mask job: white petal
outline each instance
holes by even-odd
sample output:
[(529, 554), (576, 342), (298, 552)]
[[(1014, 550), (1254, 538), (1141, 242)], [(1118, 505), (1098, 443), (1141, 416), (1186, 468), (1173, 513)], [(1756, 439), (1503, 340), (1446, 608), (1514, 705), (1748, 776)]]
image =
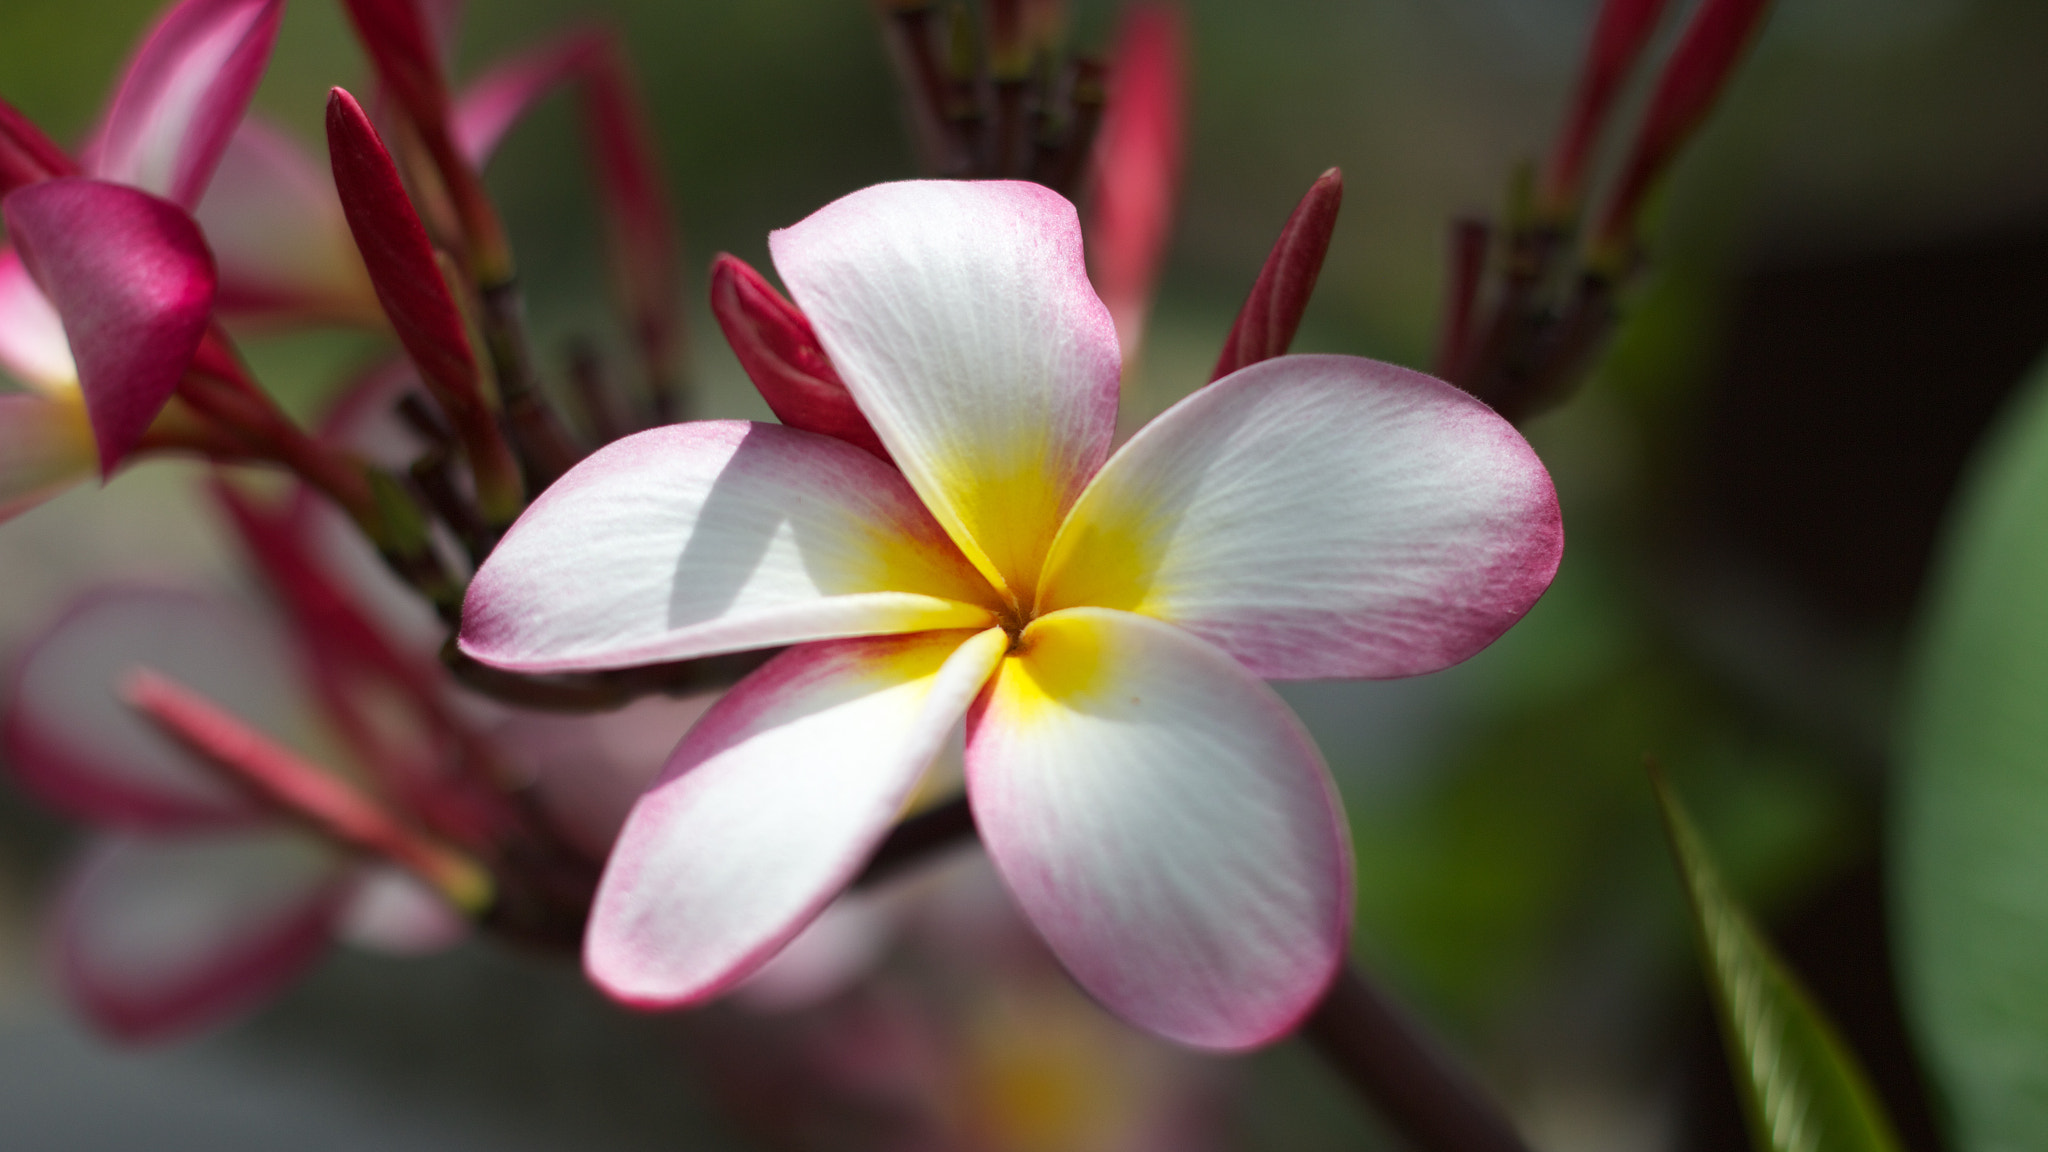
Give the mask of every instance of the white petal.
[(0, 250), (0, 366), (24, 385), (47, 393), (78, 394), (78, 372), (60, 316), (35, 284), (18, 255), (13, 250)]
[(1235, 1050), (1267, 1042), (1291, 1030), (1316, 1003), (1343, 958), (1351, 906), (1351, 861), (1345, 822), (1320, 755), (1299, 723), (1272, 691), (1226, 655), (1176, 628), (1142, 616), (1099, 609), (1076, 609), (1034, 621), (969, 720), (968, 790), (984, 843), (1019, 905), (1082, 986), (1126, 1020), (1177, 1042)]
[(62, 899), (58, 942), (66, 990), (99, 1026), (125, 1039), (151, 1039), (213, 1022), (259, 1002), (318, 958), (330, 940), (332, 923), (347, 884), (343, 860), (311, 837), (294, 831), (271, 830), (155, 838), (114, 837), (101, 841), (76, 873)]
[(875, 186), (844, 197), (769, 239), (775, 263), (859, 405), (915, 489), (980, 569), (1019, 598), (1027, 597), (1053, 531), (1107, 454), (1114, 425), (1120, 362), (1114, 324), (1087, 280), (1074, 208), (1054, 192), (1032, 183), (917, 181)]
[(827, 638), (988, 626), (990, 593), (894, 470), (864, 451), (823, 436), (771, 425), (718, 420), (658, 428), (612, 443), (572, 469), (522, 515), (471, 583), (464, 611), (462, 650), (491, 665), (530, 672), (629, 666)]
[(686, 737), (660, 779), (634, 809), (606, 869), (586, 936), (586, 965), (595, 982), (622, 1001), (645, 1006), (683, 1005), (715, 995), (750, 974), (800, 931), (853, 876), (908, 801), (924, 770), (1003, 654), (1006, 634), (992, 628), (975, 636), (960, 632), (822, 642), (782, 654), (730, 691)]
[(1226, 650), (1262, 678), (1395, 677), (1434, 671), (1472, 655), (1519, 619), (1544, 591), (1558, 566), (1563, 540), (1556, 496), (1544, 466), (1518, 432), (1482, 404), (1447, 384), (1405, 369), (1350, 356), (1289, 356), (1254, 364), (1192, 395), (1143, 429), (1103, 468), (1055, 542), (1038, 603), (1041, 612), (1086, 605), (1137, 612), (1175, 623)]

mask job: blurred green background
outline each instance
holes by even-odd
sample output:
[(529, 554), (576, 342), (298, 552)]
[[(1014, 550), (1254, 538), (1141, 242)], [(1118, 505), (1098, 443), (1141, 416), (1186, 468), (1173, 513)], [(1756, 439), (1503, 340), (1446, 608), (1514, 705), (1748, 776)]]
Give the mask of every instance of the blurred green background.
[[(1544, 1149), (1743, 1147), (1642, 766), (1650, 755), (1667, 765), (1730, 872), (1870, 1063), (1915, 1147), (1933, 1147), (1928, 1108), (1896, 1014), (1880, 896), (1882, 795), (1900, 652), (1944, 506), (1968, 450), (2048, 334), (2048, 7), (2031, 0), (1785, 0), (1661, 200), (1644, 277), (1611, 351), (1580, 396), (1527, 429), (1560, 484), (1570, 545), (1558, 584), (1519, 629), (1464, 667), (1406, 683), (1292, 685), (1286, 693), (1321, 739), (1351, 807), (1359, 860), (1358, 951), (1479, 1065)], [(549, 963), (476, 946), (428, 962), (339, 957), (273, 1009), (195, 1044), (141, 1055), (114, 1053), (67, 1021), (39, 973), (34, 934), (42, 883), (69, 832), (10, 793), (0, 802), (0, 1126), (10, 1147), (610, 1148), (743, 1146), (698, 1084), (688, 1021), (625, 1017)], [(1280, 221), (1319, 171), (1343, 167), (1347, 206), (1296, 351), (1352, 352), (1427, 367), (1453, 214), (1496, 211), (1512, 168), (1549, 145), (1593, 15), (1591, 0), (1195, 0), (1189, 151), (1182, 203), (1144, 360), (1126, 373), (1126, 424), (1138, 423), (1200, 383)], [(721, 250), (767, 268), (765, 235), (854, 187), (914, 173), (872, 11), (855, 0), (496, 2), (470, 5), (462, 71), (586, 20), (620, 27), (649, 99), (690, 256), (699, 414), (766, 418), (702, 308), (702, 268)], [(185, 496), (190, 468), (149, 463), (98, 492), (75, 492), (0, 530), (0, 647), (9, 648), (75, 590), (113, 578), (236, 583), (218, 532)], [(511, 226), (544, 359), (584, 334), (619, 347), (573, 116), (558, 99), (515, 132), (488, 174)], [(9, 0), (0, 10), (0, 93), (63, 140), (77, 138), (157, 4), (152, 0)], [(1242, 1148), (1335, 1149), (1379, 1139), (1366, 1115), (1304, 1051), (1285, 1045), (1247, 1062), (1229, 1124)], [(365, 69), (334, 3), (293, 0), (258, 106), (315, 143), (327, 85), (362, 86)], [(377, 346), (344, 334), (255, 343), (258, 369), (301, 413)], [(1101, 49), (1116, 7), (1076, 0), (1076, 44)]]

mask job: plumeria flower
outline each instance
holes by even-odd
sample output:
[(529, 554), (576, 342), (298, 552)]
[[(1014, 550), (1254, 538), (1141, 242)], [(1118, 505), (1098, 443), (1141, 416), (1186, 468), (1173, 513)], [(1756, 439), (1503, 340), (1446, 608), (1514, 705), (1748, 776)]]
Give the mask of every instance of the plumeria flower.
[[(282, 9), (281, 0), (187, 0), (167, 11), (133, 58), (76, 164), (12, 112), (1, 120), (14, 153), (40, 157), (36, 165), (9, 164), (0, 189), (15, 250), (0, 252), (0, 365), (30, 390), (5, 396), (9, 430), (0, 460), (0, 511), (15, 513), (99, 469), (105, 475), (143, 441), (197, 351), (212, 314), (219, 279), (213, 255), (188, 213), (200, 204), (266, 64)], [(189, 446), (197, 442), (190, 429), (166, 429)]]
[(857, 191), (769, 238), (776, 267), (896, 468), (846, 442), (786, 427), (719, 420), (654, 429), (603, 448), (538, 498), (476, 575), (465, 605), (462, 648), (485, 664), (532, 673), (627, 666), (790, 644), (730, 692), (693, 728), (629, 818), (601, 883), (584, 949), (588, 972), (616, 999), (648, 1007), (694, 1004), (736, 985), (799, 932), (856, 873), (901, 810), (953, 726), (966, 719), (966, 789), (986, 850), (1021, 909), (1083, 988), (1133, 1024), (1190, 1045), (1233, 1050), (1277, 1039), (1308, 1013), (1342, 961), (1351, 909), (1351, 862), (1342, 809), (1315, 745), (1264, 679), (1408, 676), (1446, 667), (1481, 649), (1528, 610), (1552, 578), (1563, 544), (1555, 493), (1541, 464), (1515, 430), (1470, 397), (1422, 374), (1347, 356), (1280, 357), (1241, 370), (1188, 397), (1110, 455), (1120, 364), (1114, 324), (1087, 280), (1073, 206), (1034, 184), (909, 182)]
[[(245, 110), (272, 49), (282, 0), (182, 0), (160, 18), (122, 74), (106, 114), (74, 161), (15, 112), (0, 104), (0, 185), (19, 250), (0, 250), (0, 370), (26, 390), (0, 394), (0, 521), (13, 516), (99, 471), (108, 475), (136, 446), (234, 454), (238, 449), (175, 404), (164, 410), (212, 318), (270, 327), (310, 324), (382, 325), (384, 318), (325, 164), (287, 133)], [(614, 82), (602, 39), (588, 35), (568, 46), (516, 58), (480, 78), (454, 107), (463, 154), (479, 167), (534, 101), (567, 79), (588, 76)], [(451, 23), (450, 5), (430, 6), (436, 27)], [(37, 262), (24, 261), (33, 236)]]
[[(116, 1038), (158, 1040), (214, 1023), (262, 1002), (316, 962), (335, 941), (402, 956), (438, 950), (465, 937), (470, 920), (431, 887), (383, 857), (346, 848), (249, 794), (134, 711), (124, 693), (138, 669), (163, 674), (313, 762), (345, 766), (344, 778), (367, 788), (396, 775), (417, 785), (432, 780), (449, 751), (411, 719), (402, 700), (367, 700), (386, 727), (375, 733), (336, 723), (335, 684), (308, 669), (318, 656), (266, 615), (227, 600), (181, 591), (133, 588), (104, 591), (82, 599), (28, 649), (7, 696), (4, 733), (9, 765), (27, 791), (98, 831), (62, 887), (55, 926), (60, 985), (91, 1022)], [(636, 794), (708, 700), (649, 699), (606, 717), (539, 716), (498, 710), (475, 718), (514, 781), (531, 788), (555, 831), (590, 860), (602, 858)], [(445, 822), (467, 816), (444, 794), (438, 809)]]

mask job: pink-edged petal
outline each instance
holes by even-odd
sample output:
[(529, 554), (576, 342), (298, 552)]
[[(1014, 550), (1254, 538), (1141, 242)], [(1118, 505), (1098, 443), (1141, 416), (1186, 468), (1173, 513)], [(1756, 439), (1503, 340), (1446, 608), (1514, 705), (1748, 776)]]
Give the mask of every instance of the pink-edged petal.
[(75, 394), (70, 398), (24, 393), (0, 394), (0, 521), (8, 520), (69, 487), (96, 475), (97, 457), (84, 411)]
[(70, 178), (39, 183), (16, 191), (4, 200), (5, 222), (27, 268), (62, 319), (94, 429), (103, 474), (109, 476), (138, 441), (177, 387), (207, 329), (214, 296), (216, 270), (196, 223), (175, 205), (129, 187), (93, 180)]
[(224, 315), (265, 320), (319, 320), (358, 324), (381, 324), (383, 316), (362, 261), (354, 245), (329, 172), (288, 133), (252, 116), (240, 124), (220, 161), (215, 178), (194, 213), (216, 257), (219, 276), (217, 304)]
[(471, 582), (464, 608), (461, 649), (487, 664), (529, 672), (621, 667), (835, 637), (988, 626), (988, 591), (896, 472), (870, 454), (836, 440), (775, 425), (715, 420), (658, 428), (613, 443), (583, 461), (542, 494), (512, 528)]
[(1077, 609), (1035, 620), (969, 718), (968, 791), (986, 848), (1020, 906), (1081, 986), (1126, 1020), (1169, 1039), (1205, 1048), (1241, 1049), (1271, 1041), (1293, 1028), (1318, 1000), (1343, 958), (1351, 908), (1351, 861), (1344, 817), (1319, 754), (1305, 730), (1273, 692), (1223, 653), (1178, 629), (1143, 616), (1098, 609)]
[(283, 11), (283, 0), (184, 0), (165, 14), (131, 62), (90, 151), (92, 175), (154, 192), (188, 208), (198, 203), (264, 71)]
[(748, 975), (800, 931), (853, 876), (906, 803), (924, 770), (1001, 657), (1007, 639), (1000, 629), (826, 642), (796, 648), (776, 658), (727, 694), (685, 738), (656, 784), (637, 804), (609, 861), (594, 907), (585, 949), (586, 969), (601, 987), (623, 1002), (648, 1007), (693, 1003), (717, 994)]
[(469, 935), (472, 923), (439, 894), (412, 874), (387, 865), (361, 865), (335, 919), (335, 934), (344, 942), (368, 950), (401, 956), (423, 955), (451, 948)]
[(769, 239), (775, 264), (862, 410), (915, 490), (983, 573), (1014, 596), (1027, 594), (1054, 529), (1107, 454), (1113, 432), (1120, 365), (1115, 327), (1086, 279), (1075, 209), (1055, 192), (1030, 183), (916, 181), (875, 186), (847, 195)]
[(1060, 533), (1041, 588), (1041, 611), (1085, 605), (1139, 612), (1180, 625), (1227, 651), (1263, 678), (1396, 677), (1433, 671), (1473, 655), (1521, 617), (1544, 591), (1558, 566), (1563, 540), (1556, 495), (1543, 465), (1521, 435), (1484, 405), (1449, 385), (1406, 369), (1349, 356), (1290, 356), (1254, 364), (1189, 397), (1142, 430), (1105, 466)]
[(1113, 316), (1127, 355), (1135, 357), (1170, 234), (1179, 181), (1184, 123), (1183, 75), (1186, 54), (1184, 21), (1177, 4), (1149, 2), (1131, 6), (1122, 23), (1106, 80), (1106, 105), (1095, 143), (1087, 235), (1093, 279)]
[(550, 714), (527, 711), (514, 713), (494, 732), (495, 744), (531, 780), (537, 798), (558, 831), (596, 858), (606, 857), (634, 803), (657, 776), (682, 737), (716, 700), (715, 694), (679, 698), (647, 697), (612, 713), (593, 715)]
[(154, 838), (110, 837), (100, 842), (73, 875), (60, 903), (58, 934), (60, 973), (65, 990), (96, 1026), (126, 1041), (156, 1040), (212, 1024), (256, 1005), (317, 960), (331, 939), (333, 920), (347, 888), (347, 871), (341, 858), (309, 836), (294, 831), (270, 829), (228, 834)]
[(48, 393), (77, 393), (78, 372), (60, 316), (35, 284), (17, 253), (0, 249), (0, 366), (24, 385)]
[(314, 727), (314, 705), (294, 671), (294, 658), (279, 632), (260, 617), (208, 597), (168, 591), (125, 589), (91, 595), (78, 602), (27, 650), (11, 686), (3, 725), (8, 762), (21, 783), (41, 798), (79, 817), (98, 822), (153, 828), (244, 823), (260, 813), (250, 801), (136, 714), (120, 696), (121, 681), (136, 666), (148, 666), (175, 676), (274, 734), (308, 736)]

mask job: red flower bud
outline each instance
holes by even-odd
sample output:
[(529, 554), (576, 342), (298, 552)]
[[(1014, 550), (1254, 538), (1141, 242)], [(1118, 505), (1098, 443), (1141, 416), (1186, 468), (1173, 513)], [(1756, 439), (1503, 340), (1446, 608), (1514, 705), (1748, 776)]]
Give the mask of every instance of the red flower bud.
[(1571, 111), (1545, 172), (1542, 202), (1546, 212), (1561, 218), (1570, 216), (1581, 193), (1588, 156), (1612, 111), (1614, 100), (1656, 28), (1666, 0), (1606, 0), (1595, 25)]
[(349, 93), (336, 87), (329, 98), (327, 126), (333, 175), (348, 223), (379, 300), (398, 337), (463, 444), (477, 482), (480, 506), (495, 523), (506, 523), (517, 512), (522, 492), (517, 465), (503, 440), (480, 388), (478, 366), (458, 306), (441, 274), (430, 239), (403, 186), (396, 165), (361, 107)]
[(1332, 167), (1318, 178), (1288, 218), (1230, 332), (1210, 379), (1216, 379), (1256, 362), (1285, 354), (1295, 335), (1326, 256), (1342, 199), (1342, 179), (1340, 170)]
[(682, 305), (681, 260), (671, 206), (644, 113), (622, 53), (608, 36), (593, 39), (581, 73), (582, 110), (586, 139), (596, 170), (613, 267), (623, 305), (652, 377), (663, 380), (679, 352)]
[(1665, 172), (1673, 158), (1705, 118), (1762, 21), (1771, 0), (1704, 0), (1666, 66), (1596, 239), (1596, 250), (1615, 260), (1627, 241), (1648, 192)]
[(720, 254), (714, 261), (710, 276), (711, 308), (734, 353), (772, 411), (786, 425), (844, 440), (887, 460), (891, 457), (825, 354), (806, 316), (771, 286), (755, 269), (730, 254)]
[(344, 0), (344, 5), (379, 79), (411, 120), (425, 133), (447, 130), (449, 99), (431, 26), (415, 0)]
[(446, 190), (468, 246), (466, 256), (472, 273), (484, 287), (511, 282), (512, 258), (503, 228), (475, 170), (458, 148), (449, 95), (434, 34), (436, 25), (423, 13), (417, 0), (343, 0), (379, 78), (415, 129)]

